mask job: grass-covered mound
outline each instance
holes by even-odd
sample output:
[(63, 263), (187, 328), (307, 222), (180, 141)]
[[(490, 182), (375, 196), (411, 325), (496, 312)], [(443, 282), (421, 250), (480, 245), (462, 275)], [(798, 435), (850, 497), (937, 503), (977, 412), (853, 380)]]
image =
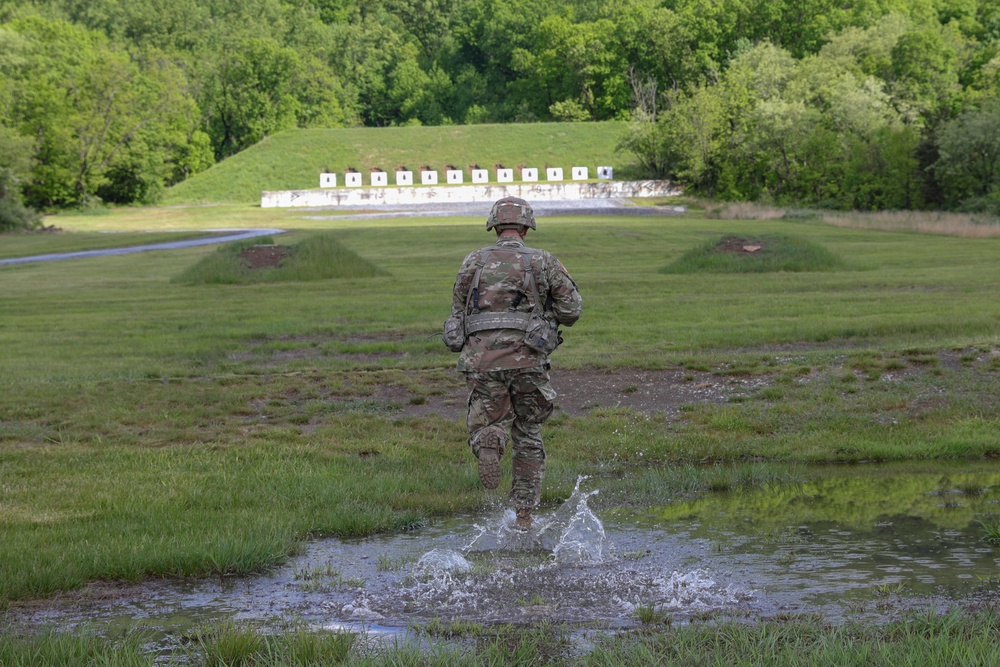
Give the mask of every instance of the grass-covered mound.
[(707, 242), (689, 251), (669, 265), (661, 269), (661, 273), (676, 274), (699, 273), (744, 273), (830, 271), (845, 268), (846, 264), (842, 259), (822, 246), (804, 239), (777, 234), (766, 234), (758, 236), (727, 235)]
[(615, 151), (625, 129), (624, 122), (494, 124), (447, 126), (286, 130), (268, 137), (257, 144), (168, 189), (164, 198), (165, 205), (226, 202), (259, 203), (262, 191), (318, 188), (320, 173), (326, 171), (339, 174), (339, 184), (343, 184), (343, 175), (349, 167), (362, 172), (367, 185), (369, 169), (378, 168), (390, 173), (389, 181), (394, 184), (393, 170), (402, 166), (415, 172), (425, 165), (437, 170), (442, 181), (447, 164), (465, 171), (465, 183), (470, 183), (469, 166), (477, 164), (494, 176), (496, 163), (515, 169), (516, 181), (521, 179), (517, 167), (562, 167), (567, 173), (573, 166), (587, 166), (595, 179), (597, 165), (613, 165), (618, 178), (628, 178), (634, 158)]
[(272, 237), (262, 237), (225, 245), (184, 271), (173, 282), (185, 284), (240, 284), (372, 277), (387, 274), (374, 265), (342, 245), (330, 234), (318, 234), (293, 245), (276, 245)]

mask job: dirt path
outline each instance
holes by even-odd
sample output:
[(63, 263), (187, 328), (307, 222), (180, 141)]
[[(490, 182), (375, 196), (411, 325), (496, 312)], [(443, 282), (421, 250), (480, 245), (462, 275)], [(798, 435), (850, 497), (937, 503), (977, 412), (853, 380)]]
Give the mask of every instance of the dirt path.
[[(733, 396), (744, 395), (767, 384), (770, 380), (765, 377), (736, 378), (683, 370), (670, 370), (660, 371), (632, 369), (590, 370), (554, 370), (552, 372), (552, 385), (557, 390), (556, 411), (573, 416), (584, 415), (594, 410), (624, 408), (647, 414), (663, 414), (668, 418), (674, 418), (680, 413), (681, 406), (708, 402), (719, 403), (727, 401)], [(380, 388), (378, 398), (399, 405), (401, 414), (416, 417), (436, 415), (450, 419), (463, 418), (466, 411), (467, 391), (458, 373), (454, 382), (445, 393), (420, 399), (424, 402), (412, 403), (413, 394), (398, 386)]]

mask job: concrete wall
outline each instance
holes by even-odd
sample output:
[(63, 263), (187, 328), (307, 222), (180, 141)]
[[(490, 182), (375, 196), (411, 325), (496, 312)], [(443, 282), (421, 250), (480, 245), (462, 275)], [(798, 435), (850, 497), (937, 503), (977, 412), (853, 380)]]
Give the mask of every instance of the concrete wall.
[(261, 199), (261, 207), (317, 207), (424, 204), (438, 202), (461, 203), (492, 202), (507, 196), (520, 197), (529, 201), (546, 201), (675, 196), (681, 194), (681, 189), (669, 181), (631, 181), (528, 183), (448, 186), (356, 188), (336, 188), (284, 191), (263, 191)]

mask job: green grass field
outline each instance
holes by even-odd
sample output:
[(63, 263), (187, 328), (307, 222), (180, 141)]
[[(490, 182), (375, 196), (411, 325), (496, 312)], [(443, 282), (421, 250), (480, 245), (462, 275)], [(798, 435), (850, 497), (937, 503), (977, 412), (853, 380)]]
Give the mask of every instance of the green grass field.
[[(386, 387), (419, 403), (462, 384), (437, 334), (448, 311), (453, 278), (465, 253), (490, 242), (480, 219), (304, 220), (301, 213), (230, 205), (116, 211), (104, 216), (57, 216), (76, 248), (106, 243), (108, 230), (274, 227), (292, 230), (273, 239), (281, 245), (298, 244), (322, 232), (381, 272), (374, 277), (225, 285), (186, 285), (175, 279), (216, 250), (210, 247), (0, 268), (0, 416), (0, 604), (54, 594), (99, 579), (132, 581), (159, 576), (223, 576), (259, 570), (292, 554), (302, 539), (324, 535), (355, 536), (414, 527), (432, 516), (480, 509), (493, 498), (480, 488), (460, 420), (405, 416)], [(677, 492), (716, 489), (721, 482), (700, 478), (701, 490), (682, 472), (696, 462), (845, 462), (916, 459), (980, 459), (1000, 456), (1000, 302), (995, 293), (1000, 280), (1000, 240), (839, 228), (814, 221), (709, 219), (689, 217), (587, 217), (543, 219), (528, 241), (561, 257), (585, 295), (584, 315), (553, 358), (555, 377), (564, 369), (680, 369), (760, 381), (760, 388), (740, 400), (687, 406), (678, 421), (606, 407), (584, 416), (557, 415), (545, 428), (550, 465), (542, 502), (553, 505), (569, 495), (578, 474), (593, 474), (607, 491), (594, 501), (647, 506)], [(846, 260), (837, 270), (794, 273), (662, 273), (682, 255), (726, 234), (801, 238)], [(664, 646), (646, 641), (605, 649), (610, 664), (627, 664), (644, 650), (660, 656)], [(38, 251), (36, 237), (3, 238), (5, 253), (23, 243)], [(740, 477), (727, 485), (770, 483), (767, 473)]]
[(494, 175), (494, 165), (500, 163), (507, 167), (561, 167), (568, 173), (573, 166), (588, 166), (595, 179), (597, 165), (616, 166), (616, 174), (627, 175), (634, 161), (633, 156), (615, 151), (626, 127), (618, 122), (581, 123), (543, 123), (511, 125), (478, 125), (419, 127), (288, 130), (267, 138), (252, 147), (169, 189), (165, 197), (165, 204), (185, 204), (211, 202), (259, 203), (261, 191), (318, 188), (321, 171), (337, 172), (339, 184), (344, 184), (343, 175), (349, 167), (363, 173), (366, 184), (370, 168), (379, 168), (390, 173), (390, 183), (395, 183), (392, 174), (397, 167), (404, 166), (416, 173), (421, 166), (428, 165), (438, 172), (443, 183), (445, 166), (449, 164), (465, 171), (469, 183), (469, 165), (477, 164)]

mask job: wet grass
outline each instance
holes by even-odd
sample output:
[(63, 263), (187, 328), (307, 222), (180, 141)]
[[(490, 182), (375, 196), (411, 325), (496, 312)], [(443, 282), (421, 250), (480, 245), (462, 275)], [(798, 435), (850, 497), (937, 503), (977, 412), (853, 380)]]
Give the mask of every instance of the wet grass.
[(998, 622), (995, 615), (985, 614), (980, 616), (917, 614), (900, 621), (883, 625), (854, 623), (832, 626), (808, 617), (782, 622), (745, 623), (721, 622), (674, 628), (633, 637), (616, 637), (602, 644), (580, 662), (584, 665), (687, 664), (776, 665), (862, 665), (893, 666), (905, 664), (924, 665), (983, 665), (991, 663), (1000, 645), (997, 634)]
[(356, 639), (355, 634), (339, 632), (333, 633), (311, 631), (303, 626), (275, 634), (265, 634), (253, 626), (228, 622), (197, 629), (189, 639), (194, 647), (188, 653), (187, 660), (206, 667), (233, 667), (237, 666), (256, 667), (304, 667), (317, 665), (344, 664), (348, 659)]
[(38, 634), (17, 635), (6, 632), (0, 634), (0, 665), (7, 667), (69, 667), (99, 665), (106, 667), (151, 667), (155, 658), (144, 649), (142, 635), (138, 633), (129, 633), (119, 639), (111, 639), (88, 633), (77, 633), (50, 631), (44, 631)]
[(1000, 546), (1000, 516), (992, 514), (979, 522), (984, 532), (984, 540), (988, 543), (994, 546)]
[[(438, 638), (451, 641), (427, 647), (404, 643), (388, 647), (371, 647), (349, 634), (316, 632), (301, 628), (265, 635), (252, 627), (229, 623), (207, 627), (192, 633), (183, 664), (272, 667), (329, 664), (378, 667), (394, 665), (453, 666), (499, 666), (608, 667), (652, 664), (673, 665), (849, 665), (954, 667), (992, 665), (1000, 649), (1000, 620), (992, 612), (939, 614), (907, 613), (898, 620), (880, 624), (850, 621), (835, 626), (808, 615), (748, 622), (720, 617), (672, 627), (668, 617), (649, 617), (640, 629), (629, 633), (593, 636), (591, 649), (581, 651), (571, 638), (572, 628), (549, 624), (521, 627), (476, 628), (464, 625), (451, 635), (445, 625), (435, 626)], [(64, 665), (106, 665), (111, 667), (154, 664), (152, 656), (144, 652), (135, 635), (119, 641), (92, 636), (49, 633), (30, 637), (0, 637), (0, 663), (17, 667)]]

